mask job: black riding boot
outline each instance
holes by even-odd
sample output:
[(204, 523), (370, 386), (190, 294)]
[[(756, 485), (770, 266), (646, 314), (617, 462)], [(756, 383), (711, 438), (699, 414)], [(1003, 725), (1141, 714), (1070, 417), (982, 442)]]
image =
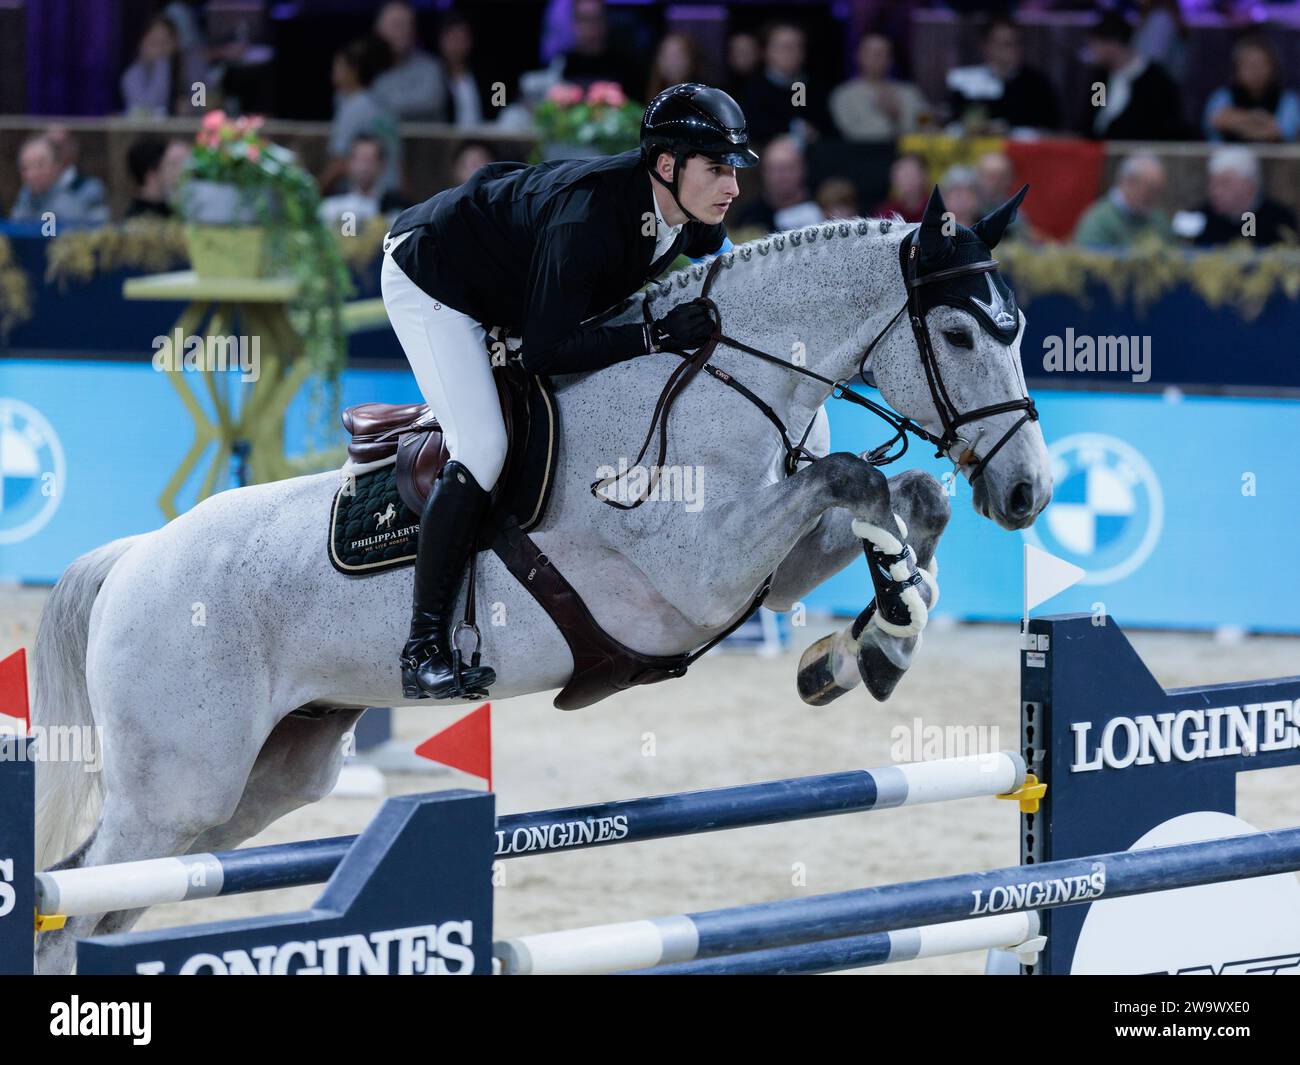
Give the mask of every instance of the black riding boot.
[(465, 466), (454, 460), (448, 462), (432, 487), (421, 516), (415, 572), (414, 595), (410, 637), (401, 655), (404, 696), (409, 699), (426, 698), (482, 698), (495, 679), (495, 672), (490, 667), (462, 665), (457, 676), (453, 666), (452, 613), (468, 559), (490, 499)]

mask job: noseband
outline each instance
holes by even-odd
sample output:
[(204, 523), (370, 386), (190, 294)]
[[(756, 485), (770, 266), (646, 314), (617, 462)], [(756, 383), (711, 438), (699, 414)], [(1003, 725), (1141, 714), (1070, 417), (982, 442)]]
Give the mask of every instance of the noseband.
[[(608, 505), (629, 511), (645, 503), (666, 457), (668, 415), (676, 397), (701, 370), (736, 391), (757, 408), (780, 432), (785, 452), (785, 473), (792, 476), (800, 462), (815, 462), (816, 458), (805, 446), (816, 417), (815, 413), (797, 443), (792, 443), (786, 425), (768, 404), (728, 373), (708, 363), (720, 343), (831, 386), (830, 398), (841, 399), (869, 410), (896, 431), (893, 438), (860, 456), (876, 468), (897, 461), (907, 451), (909, 433), (936, 446), (935, 458), (947, 456), (959, 466), (971, 466), (970, 481), (980, 476), (988, 462), (1026, 422), (1039, 418), (1033, 400), (1028, 396), (963, 412), (958, 411), (943, 382), (921, 303), (921, 289), (927, 285), (996, 270), (999, 264), (992, 259), (916, 276), (920, 248), (914, 236), (909, 246), (904, 271), (908, 300), (866, 347), (859, 363), (858, 376), (865, 380), (867, 359), (904, 313), (908, 314), (928, 386), (943, 429), (942, 435), (933, 434), (909, 418), (850, 390), (848, 380), (833, 380), (722, 334), (720, 311), (708, 295), (722, 261), (720, 255), (710, 264), (698, 299), (707, 306), (714, 321), (713, 336), (692, 355), (680, 351), (674, 352), (685, 361), (673, 371), (658, 398), (647, 434), (633, 466), (638, 466), (658, 428), (659, 450), (650, 483), (638, 499), (626, 504), (602, 494), (617, 477), (608, 477), (592, 483), (591, 493)], [(971, 442), (958, 435), (959, 427), (990, 416), (1024, 410), (1022, 417), (981, 458), (975, 451), (982, 429)], [(649, 295), (641, 301), (645, 322), (652, 321)], [(953, 449), (965, 445), (957, 458), (951, 458)]]

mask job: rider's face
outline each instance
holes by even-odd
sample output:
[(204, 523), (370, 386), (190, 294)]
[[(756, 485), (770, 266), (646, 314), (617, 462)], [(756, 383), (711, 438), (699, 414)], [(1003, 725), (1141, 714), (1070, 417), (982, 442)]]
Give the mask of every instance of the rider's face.
[(728, 208), (739, 192), (734, 167), (700, 156), (692, 156), (684, 165), (678, 190), (681, 203), (690, 214), (708, 224), (717, 224), (723, 221)]

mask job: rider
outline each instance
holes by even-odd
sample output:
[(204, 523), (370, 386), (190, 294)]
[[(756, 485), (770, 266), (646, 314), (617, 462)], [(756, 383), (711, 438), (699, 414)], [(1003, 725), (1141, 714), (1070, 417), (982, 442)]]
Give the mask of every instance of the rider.
[(719, 252), (727, 242), (722, 220), (738, 189), (734, 168), (756, 165), (742, 110), (727, 93), (700, 83), (671, 86), (653, 99), (641, 120), (640, 149), (593, 160), (485, 164), (466, 182), (400, 214), (386, 237), (381, 278), (385, 306), (426, 402), (441, 426), (450, 458), (432, 488), (421, 516), (410, 637), (400, 656), (406, 698), (482, 697), (496, 676), (488, 666), (452, 668), (449, 625), (465, 566), (506, 456), (506, 436), (491, 370), (484, 327), (503, 326), (522, 331), (522, 368), (538, 375), (588, 372), (659, 350), (694, 349), (710, 337), (713, 323), (704, 305), (692, 300), (650, 324), (583, 326), (583, 321), (633, 294), (681, 254), (698, 257)]

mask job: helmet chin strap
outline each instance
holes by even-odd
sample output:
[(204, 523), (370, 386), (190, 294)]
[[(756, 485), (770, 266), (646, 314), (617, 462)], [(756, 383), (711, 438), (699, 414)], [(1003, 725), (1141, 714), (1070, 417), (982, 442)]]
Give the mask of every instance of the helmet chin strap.
[(674, 154), (674, 175), (671, 183), (664, 180), (657, 172), (657, 166), (650, 169), (651, 176), (668, 190), (677, 206), (689, 220), (699, 223), (703, 223), (701, 219), (692, 214), (683, 204), (678, 193), (679, 181), (680, 174), (685, 160), (685, 153), (678, 152)]

